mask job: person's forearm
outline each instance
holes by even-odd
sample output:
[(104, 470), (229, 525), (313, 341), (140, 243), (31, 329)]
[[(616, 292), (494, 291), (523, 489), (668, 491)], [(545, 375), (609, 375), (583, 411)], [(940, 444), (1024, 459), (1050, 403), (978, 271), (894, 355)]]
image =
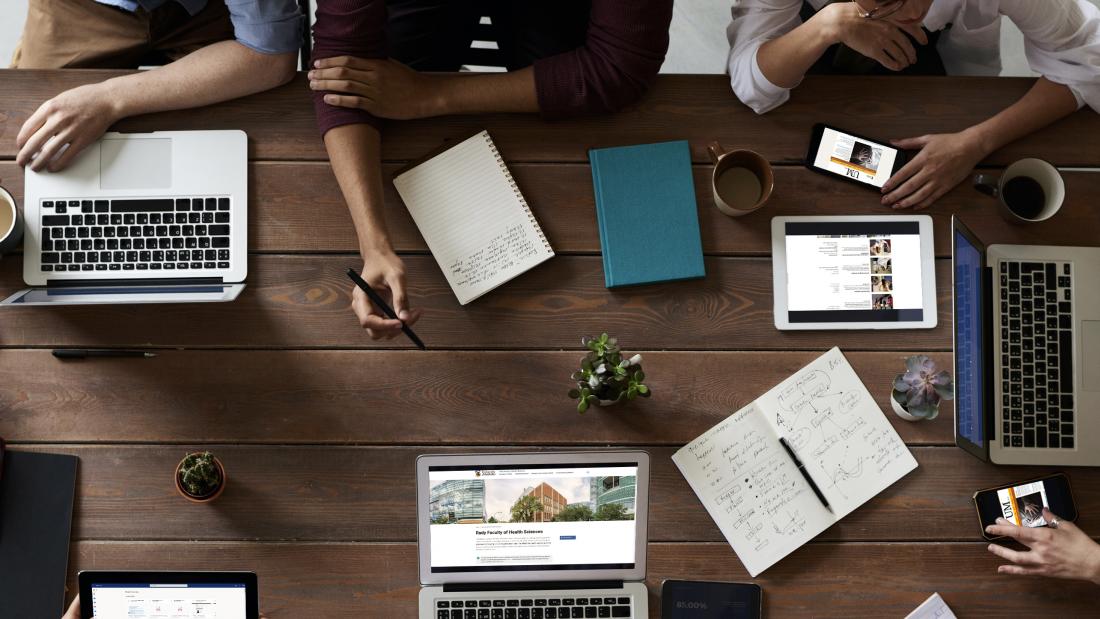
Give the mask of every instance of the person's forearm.
[(1070, 114), (1079, 108), (1075, 97), (1068, 87), (1050, 81), (1045, 78), (1039, 78), (1035, 85), (1020, 99), (994, 116), (967, 130), (981, 146), (985, 156), (1009, 143), (1040, 129)]
[(438, 75), (440, 83), (437, 115), (488, 113), (500, 112), (533, 113), (539, 111), (534, 72), (532, 66), (517, 71), (477, 75)]
[(375, 253), (392, 251), (383, 213), (384, 196), (380, 160), (380, 135), (376, 128), (366, 124), (351, 124), (333, 128), (325, 133), (324, 140), (334, 173), (349, 209), (357, 235), (361, 253), (364, 259)]
[(110, 79), (102, 83), (115, 107), (118, 118), (147, 113), (198, 107), (232, 99), (263, 91), (284, 84), (294, 77), (297, 56), (293, 53), (271, 55), (257, 52), (235, 41), (222, 41), (199, 49), (176, 61), (162, 67)]
[(812, 18), (782, 36), (765, 42), (757, 51), (757, 63), (764, 76), (773, 84), (781, 88), (793, 88), (802, 80), (806, 73), (830, 46), (836, 42), (836, 36), (823, 10)]

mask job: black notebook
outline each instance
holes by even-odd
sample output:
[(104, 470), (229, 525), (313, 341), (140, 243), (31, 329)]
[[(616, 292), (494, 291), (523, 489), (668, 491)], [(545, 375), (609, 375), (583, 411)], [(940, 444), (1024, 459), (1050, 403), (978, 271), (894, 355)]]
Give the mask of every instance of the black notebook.
[(5, 453), (0, 482), (0, 597), (3, 617), (36, 618), (60, 617), (64, 611), (66, 578), (78, 458), (74, 456), (11, 451)]

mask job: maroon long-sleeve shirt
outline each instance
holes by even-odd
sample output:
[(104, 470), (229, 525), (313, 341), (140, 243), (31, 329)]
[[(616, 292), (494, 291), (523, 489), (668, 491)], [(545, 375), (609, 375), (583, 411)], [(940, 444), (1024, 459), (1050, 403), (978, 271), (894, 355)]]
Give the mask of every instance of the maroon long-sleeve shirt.
[[(663, 61), (669, 44), (669, 26), (672, 14), (672, 0), (593, 0), (585, 43), (576, 49), (534, 61), (534, 69), (538, 102), (542, 117), (551, 119), (584, 114), (615, 111), (638, 100), (654, 80)], [(387, 58), (385, 34), (387, 14), (384, 0), (317, 0), (313, 59), (347, 55), (363, 58)], [(377, 119), (365, 111), (332, 106), (323, 101), (323, 92), (314, 92), (314, 101), (318, 124), (322, 135), (336, 126), (359, 123), (378, 125)]]

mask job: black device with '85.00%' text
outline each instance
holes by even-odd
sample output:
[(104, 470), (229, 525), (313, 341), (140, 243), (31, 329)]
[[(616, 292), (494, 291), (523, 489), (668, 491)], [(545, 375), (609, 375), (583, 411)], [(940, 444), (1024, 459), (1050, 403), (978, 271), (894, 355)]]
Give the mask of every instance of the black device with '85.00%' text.
[(752, 584), (673, 580), (666, 580), (662, 585), (662, 619), (759, 619), (762, 615), (762, 591), (759, 585)]

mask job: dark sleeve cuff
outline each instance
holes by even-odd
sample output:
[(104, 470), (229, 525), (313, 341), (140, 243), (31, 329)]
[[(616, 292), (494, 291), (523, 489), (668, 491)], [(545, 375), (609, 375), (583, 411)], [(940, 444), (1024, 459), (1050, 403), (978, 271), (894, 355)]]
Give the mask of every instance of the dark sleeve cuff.
[(382, 120), (363, 110), (339, 107), (330, 105), (324, 102), (323, 98), (326, 93), (313, 90), (312, 94), (318, 127), (322, 137), (330, 130), (336, 127), (352, 124), (369, 124), (380, 131), (383, 124)]

